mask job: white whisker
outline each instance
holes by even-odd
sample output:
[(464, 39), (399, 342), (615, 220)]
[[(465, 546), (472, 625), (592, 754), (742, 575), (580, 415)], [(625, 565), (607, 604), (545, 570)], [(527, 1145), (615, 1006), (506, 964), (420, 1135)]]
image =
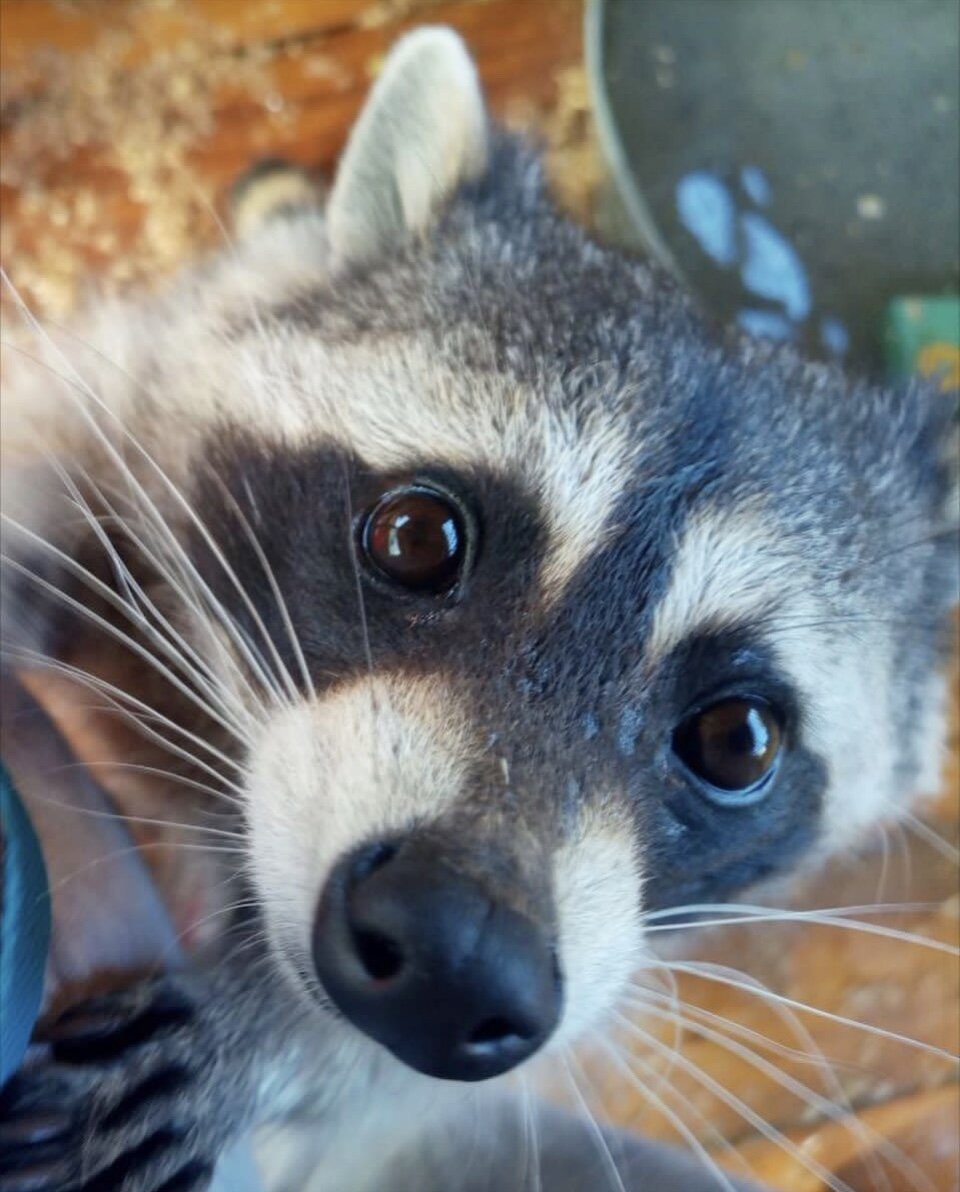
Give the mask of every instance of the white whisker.
[(586, 1080), (586, 1075), (571, 1051), (565, 1056), (560, 1056), (561, 1062), (567, 1075), (577, 1101), (584, 1115), (587, 1126), (593, 1138), (602, 1162), (609, 1175), (612, 1185), (620, 1192), (626, 1192), (625, 1186), (606, 1139), (580, 1088), (571, 1066), (576, 1066), (582, 1079)]
[[(522, 1092), (522, 1107), (524, 1122), (524, 1165), (525, 1183), (529, 1183), (533, 1192), (543, 1192), (538, 1127), (532, 1093), (526, 1073), (521, 1072)], [(525, 1178), (529, 1173), (530, 1181)]]
[[(736, 1096), (686, 1056), (677, 1056), (677, 1067), (685, 1072), (735, 1112), (766, 1138), (789, 1154), (835, 1192), (856, 1192), (835, 1176), (812, 1156), (806, 1155), (802, 1149), (740, 1098)], [(635, 1032), (647, 1046), (659, 1053), (667, 1049), (652, 1035), (617, 1014), (622, 1024)]]
[(956, 865), (960, 865), (960, 849), (936, 831), (933, 827), (911, 812), (899, 808), (899, 814), (904, 822), (904, 826), (946, 859)]
[(67, 812), (94, 818), (118, 821), (124, 824), (136, 824), (174, 829), (237, 841), (243, 844), (245, 839), (241, 832), (225, 829), (134, 815), (128, 815), (119, 810), (114, 811), (82, 807), (32, 792), (29, 801), (42, 803)]
[[(75, 470), (80, 475), (118, 527), (132, 542), (142, 557), (167, 581), (168, 587), (204, 628), (208, 627), (209, 615), (201, 606), (190, 576), (177, 559), (172, 559), (169, 566), (164, 566), (157, 552), (151, 550), (142, 536), (135, 534), (131, 522), (123, 517), (107, 498), (104, 489), (109, 486), (97, 484), (85, 469), (75, 465)], [(137, 583), (136, 588), (154, 616), (163, 623), (182, 651), (186, 650), (197, 666), (218, 687), (221, 700), (227, 695), (235, 704), (240, 722), (250, 721), (250, 714), (238, 696), (218, 682), (211, 667), (159, 611)], [(81, 505), (84, 514), (128, 586), (136, 583), (107, 535), (99, 532), (99, 521), (68, 474), (54, 459), (51, 465), (67, 489)], [(242, 670), (229, 652), (223, 649), (217, 635), (211, 634), (212, 639), (253, 698), (254, 707), (262, 707), (262, 701), (256, 694)], [(216, 611), (221, 619), (229, 614), (223, 609)], [(175, 578), (172, 568), (176, 569), (180, 579)], [(164, 548), (158, 543), (158, 551)]]
[(259, 541), (250, 525), (249, 521), (232, 494), (218, 475), (211, 473), (212, 478), (229, 504), (234, 514), (238, 518), (262, 569), (269, 586), (284, 625), (284, 629), (294, 653), (307, 693), (315, 702), (316, 692), (303, 651), (302, 646), (274, 572)]
[[(882, 1154), (919, 1188), (923, 1187), (929, 1192), (936, 1192), (924, 1175), (901, 1151), (860, 1120), (839, 1084), (833, 1081), (841, 1099), (839, 1104), (820, 1094), (747, 1047), (722, 1033), (689, 1017), (686, 1022), (692, 1031), (739, 1058), (791, 1094), (822, 1117), (840, 1124), (869, 1144), (868, 1155)], [(643, 1011), (661, 1020), (672, 1021), (674, 1013), (648, 1004)], [(640, 1032), (642, 1038), (646, 1038), (646, 1032)]]
[(53, 895), (78, 876), (105, 863), (123, 856), (155, 849), (173, 849), (177, 851), (199, 851), (209, 855), (222, 854), (237, 857), (245, 857), (245, 851), (239, 848), (223, 845), (215, 845), (175, 841), (163, 841), (157, 840), (130, 845), (95, 858), (51, 884), (49, 892)]
[[(1, 266), (0, 277), (10, 289), (19, 308), (31, 327), (65, 364), (74, 377), (65, 376), (47, 362), (39, 359), (17, 345), (9, 345), (17, 352), (58, 378), (74, 401), (78, 411), (130, 487), (175, 547), (195, 579), (201, 584), (214, 608), (223, 608), (176, 539), (152, 498), (90, 412), (74, 393), (76, 388), (116, 425), (123, 436), (139, 454), (184, 511), (233, 585), (263, 638), (281, 673), (291, 685), (286, 695), (295, 699), (295, 689), (255, 606), (210, 532), (172, 480), (116, 415), (95, 393), (29, 310)], [(248, 661), (280, 704), (284, 702), (282, 690), (260, 666), (243, 636), (239, 634), (232, 618), (227, 613), (223, 620), (224, 626)], [(131, 378), (139, 388), (143, 384)]]
[(937, 904), (923, 903), (912, 903), (842, 908), (832, 908), (825, 911), (811, 910), (788, 911), (772, 908), (733, 903), (728, 904), (714, 903), (679, 907), (667, 912), (654, 912), (647, 917), (647, 921), (673, 914), (706, 914), (720, 912), (719, 916), (687, 924), (673, 924), (653, 923), (646, 927), (647, 932), (686, 930), (697, 928), (766, 923), (788, 924), (793, 923), (811, 923), (895, 940), (941, 952), (954, 957), (960, 956), (960, 948), (953, 944), (878, 924), (861, 922), (843, 917), (843, 912), (858, 914), (899, 912), (904, 913), (921, 913), (936, 909)]
[(682, 972), (749, 993), (768, 1001), (777, 1003), (816, 1017), (858, 1030), (938, 1057), (955, 1064), (960, 1058), (943, 1048), (896, 1032), (834, 1013), (762, 987), (758, 987), (743, 980), (743, 974), (721, 965), (705, 962), (669, 962), (674, 972)]
[(94, 772), (98, 770), (121, 770), (144, 774), (168, 780), (174, 787), (182, 787), (210, 795), (239, 809), (244, 808), (241, 800), (229, 795), (223, 790), (175, 771), (140, 763), (108, 760), (85, 760), (66, 764), (45, 772), (55, 773), (72, 769)]
[[(613, 1045), (607, 1040), (598, 1036), (599, 1045), (605, 1050), (620, 1073), (643, 1098), (652, 1104), (677, 1131), (716, 1179), (719, 1186), (729, 1192), (738, 1192), (730, 1178), (717, 1163), (698, 1137), (677, 1112), (670, 1107), (659, 1093), (640, 1081), (635, 1073)], [(685, 1108), (692, 1112), (700, 1123), (715, 1140), (717, 1144), (734, 1157), (739, 1158), (735, 1149), (709, 1122), (705, 1115), (687, 1102)], [(631, 1053), (631, 1062), (637, 1064), (648, 1074), (659, 1075), (658, 1071), (642, 1057)]]
[[(211, 756), (241, 774), (247, 773), (243, 765), (211, 744), (124, 690), (82, 669), (28, 649), (11, 649), (3, 651), (6, 657), (62, 674), (101, 694), (109, 707), (138, 727), (138, 730), (168, 751), (198, 767), (241, 797), (245, 794), (242, 787), (227, 779), (208, 763), (204, 762), (191, 752), (171, 741), (149, 725), (148, 721), (156, 721), (208, 752)], [(130, 709), (138, 709), (142, 716)]]
[[(187, 682), (174, 675), (170, 668), (143, 644), (15, 559), (2, 555), (0, 560), (42, 587), (144, 660), (204, 712), (242, 742), (249, 742), (249, 733), (228, 711), (217, 711), (224, 706), (201, 673), (187, 662), (183, 655), (150, 625), (138, 608), (129, 604), (98, 578), (60, 549), (4, 515), (0, 515), (3, 521), (14, 526), (46, 549), (87, 586), (146, 634), (151, 642), (159, 647), (172, 663), (186, 673), (188, 679), (209, 694), (206, 699)], [(210, 698), (216, 699), (217, 708), (210, 703)]]
[(624, 1002), (633, 1009), (644, 1011), (650, 1007), (651, 1000), (663, 1004), (676, 1016), (686, 1019), (691, 1016), (710, 1022), (738, 1037), (753, 1042), (774, 1054), (797, 1063), (830, 1069), (842, 1068), (852, 1070), (862, 1070), (861, 1066), (828, 1059), (818, 1050), (813, 1054), (780, 1042), (759, 1031), (686, 1000), (682, 1000), (678, 1003), (654, 990), (644, 989), (643, 993), (634, 996), (626, 995)]

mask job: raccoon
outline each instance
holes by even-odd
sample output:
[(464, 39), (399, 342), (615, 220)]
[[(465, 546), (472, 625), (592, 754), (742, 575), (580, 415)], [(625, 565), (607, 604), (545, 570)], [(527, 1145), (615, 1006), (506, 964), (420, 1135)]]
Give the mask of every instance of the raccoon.
[[(5, 407), (7, 449), (5, 605), (10, 658), (53, 661), (105, 697), (142, 743), (167, 752), (152, 796), (210, 845), (186, 854), (223, 895), (223, 918), (189, 967), (80, 1005), (47, 1029), (45, 1058), (21, 1072), (2, 1101), (0, 1188), (166, 1190), (206, 1187), (223, 1148), (256, 1128), (279, 1187), (361, 1191), (524, 1186), (521, 1157), (502, 1132), (515, 1107), (500, 1090), (507, 1074), (567, 1045), (610, 1012), (645, 954), (644, 919), (658, 909), (714, 902), (849, 844), (938, 780), (948, 615), (956, 594), (956, 443), (948, 401), (926, 388), (876, 388), (780, 347), (712, 329), (680, 287), (649, 264), (598, 244), (552, 205), (536, 152), (489, 120), (470, 56), (452, 31), (422, 27), (395, 46), (353, 131), (324, 210), (295, 187), (283, 210), (155, 296), (99, 306), (77, 332), (38, 328), (35, 348), (10, 356)], [(593, 1137), (581, 1122), (541, 1111), (541, 1186), (551, 1189), (700, 1187), (720, 1179), (625, 1137)]]

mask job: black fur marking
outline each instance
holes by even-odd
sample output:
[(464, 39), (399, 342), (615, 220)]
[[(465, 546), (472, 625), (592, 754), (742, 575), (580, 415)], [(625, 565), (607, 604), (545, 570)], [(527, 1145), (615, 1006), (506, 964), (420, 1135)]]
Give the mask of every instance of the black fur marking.
[(159, 1158), (176, 1146), (181, 1140), (179, 1135), (169, 1130), (161, 1130), (146, 1139), (131, 1150), (126, 1152), (91, 1179), (84, 1182), (82, 1186), (82, 1192), (113, 1192), (140, 1168)]
[[(294, 676), (297, 671), (272, 593), (231, 505), (235, 500), (252, 526), (271, 527), (262, 540), (319, 691), (366, 673), (368, 668), (440, 675), (464, 691), (479, 733), (497, 741), (456, 808), (438, 827), (451, 842), (469, 841), (457, 863), (515, 880), (519, 861), (501, 832), (485, 832), (488, 810), (501, 825), (517, 814), (537, 825), (544, 846), (558, 833), (564, 793), (572, 779), (587, 800), (595, 789), (628, 791), (651, 871), (647, 897), (652, 906), (696, 898), (720, 897), (780, 868), (816, 836), (825, 778), (824, 765), (803, 747), (802, 710), (764, 640), (762, 627), (687, 642), (671, 654), (643, 690), (636, 689), (653, 609), (663, 590), (672, 551), (692, 508), (717, 485), (715, 463), (689, 461), (666, 482), (634, 492), (614, 515), (620, 532), (584, 566), (558, 605), (546, 613), (533, 602), (544, 539), (542, 515), (520, 487), (478, 471), (461, 475), (425, 464), (412, 478), (370, 472), (330, 447), (283, 454), (224, 432), (211, 462), (221, 480), (200, 483), (198, 500)], [(479, 527), (475, 567), (455, 599), (406, 598), (361, 580), (365, 617), (359, 615), (350, 518), (402, 480), (438, 479), (475, 511)], [(713, 807), (670, 759), (670, 734), (696, 700), (734, 691), (763, 695), (786, 713), (792, 740), (769, 795), (749, 810)], [(217, 567), (210, 566), (208, 578), (242, 624), (246, 614)], [(715, 457), (729, 452), (729, 430), (720, 417), (706, 421)], [(507, 758), (512, 788), (523, 796), (515, 809), (495, 765)], [(584, 731), (585, 712), (597, 723), (593, 734)], [(531, 888), (515, 897), (540, 899)]]
[[(482, 471), (459, 475), (426, 459), (415, 475), (374, 473), (336, 448), (322, 447), (297, 453), (264, 447), (246, 436), (224, 432), (210, 461), (218, 480), (203, 472), (198, 479), (197, 502), (217, 540), (225, 545), (231, 565), (240, 576), (290, 673), (299, 680), (297, 664), (272, 591), (233, 502), (258, 537), (284, 598), (309, 664), (314, 687), (320, 691), (366, 671), (368, 663), (363, 631), (365, 619), (370, 649), (379, 665), (444, 670), (444, 660), (483, 648), (484, 639), (497, 636), (508, 615), (498, 617), (496, 609), (510, 610), (532, 586), (542, 552), (543, 532), (537, 508), (519, 487)], [(385, 492), (411, 481), (436, 482), (456, 492), (467, 508), (481, 513), (474, 559), (465, 580), (452, 597), (412, 596), (369, 582), (356, 557), (353, 522)], [(199, 542), (193, 545), (208, 580), (252, 639), (261, 640), (252, 619), (224, 573)], [(478, 606), (490, 609), (489, 623), (478, 628), (465, 610)], [(364, 616), (360, 612), (357, 577), (360, 573)]]
[(68, 1017), (60, 1019), (44, 1036), (51, 1041), (54, 1058), (60, 1063), (83, 1064), (90, 1061), (101, 1062), (116, 1056), (149, 1039), (160, 1037), (165, 1032), (182, 1026), (189, 1021), (192, 1013), (191, 1008), (180, 1001), (162, 998), (147, 1005), (132, 1018), (119, 1017), (107, 1007), (95, 1006), (85, 1013), (80, 1008)]
[[(660, 800), (651, 802), (653, 810), (643, 835), (647, 870), (645, 905), (650, 909), (689, 902), (719, 900), (753, 882), (785, 869), (817, 836), (827, 779), (825, 763), (804, 744), (805, 709), (798, 703), (797, 694), (761, 637), (749, 630), (700, 637), (682, 645), (661, 666), (650, 701), (658, 710), (657, 731), (661, 739), (651, 767), (660, 784)], [(742, 808), (719, 806), (708, 800), (699, 783), (673, 756), (667, 736), (672, 725), (683, 719), (693, 705), (736, 695), (758, 695), (770, 702), (783, 716), (784, 743), (779, 765), (761, 801)]]
[(169, 1180), (165, 1182), (158, 1188), (156, 1192), (198, 1192), (207, 1187), (212, 1177), (212, 1170), (210, 1166), (196, 1162), (192, 1162)]
[(174, 1095), (186, 1086), (191, 1076), (183, 1067), (172, 1066), (151, 1075), (133, 1090), (114, 1108), (105, 1115), (102, 1122), (103, 1127), (109, 1130), (123, 1127), (159, 1102), (169, 1101)]

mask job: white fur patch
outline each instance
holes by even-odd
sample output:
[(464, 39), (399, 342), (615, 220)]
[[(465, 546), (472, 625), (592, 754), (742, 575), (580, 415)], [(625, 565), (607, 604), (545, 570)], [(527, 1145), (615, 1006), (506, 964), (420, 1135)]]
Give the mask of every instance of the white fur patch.
[(355, 847), (412, 827), (420, 816), (432, 820), (460, 794), (469, 753), (465, 731), (448, 692), (433, 683), (399, 682), (380, 677), (359, 681), (322, 698), (275, 713), (265, 724), (260, 742), (252, 749), (248, 787), (248, 815), (251, 833), (250, 855), (254, 877), (276, 939), (286, 941), (309, 968), (312, 926), (320, 892), (336, 860)]
[(671, 649), (698, 632), (721, 629), (748, 621), (751, 615), (779, 600), (796, 587), (796, 559), (782, 548), (769, 521), (765, 521), (761, 509), (739, 507), (730, 512), (707, 509), (694, 516), (679, 539), (672, 559), (669, 585), (655, 612), (647, 651), (651, 664), (664, 657)]
[(635, 967), (639, 958), (641, 876), (635, 841), (628, 817), (593, 809), (584, 816), (575, 835), (560, 847), (554, 861), (554, 883), (565, 993), (563, 1019), (550, 1047), (563, 1046), (573, 1041), (614, 1007)]

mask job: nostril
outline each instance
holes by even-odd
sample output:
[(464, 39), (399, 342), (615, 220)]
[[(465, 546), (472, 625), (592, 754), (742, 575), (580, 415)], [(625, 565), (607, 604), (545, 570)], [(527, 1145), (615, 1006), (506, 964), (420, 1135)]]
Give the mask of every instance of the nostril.
[(356, 954), (366, 972), (373, 980), (382, 982), (392, 980), (400, 974), (405, 966), (405, 957), (399, 945), (387, 936), (377, 931), (368, 929), (353, 929), (351, 933)]
[(510, 1040), (526, 1041), (533, 1036), (519, 1027), (502, 1017), (493, 1016), (484, 1020), (472, 1031), (467, 1040), (468, 1045), (485, 1045), (501, 1043)]

